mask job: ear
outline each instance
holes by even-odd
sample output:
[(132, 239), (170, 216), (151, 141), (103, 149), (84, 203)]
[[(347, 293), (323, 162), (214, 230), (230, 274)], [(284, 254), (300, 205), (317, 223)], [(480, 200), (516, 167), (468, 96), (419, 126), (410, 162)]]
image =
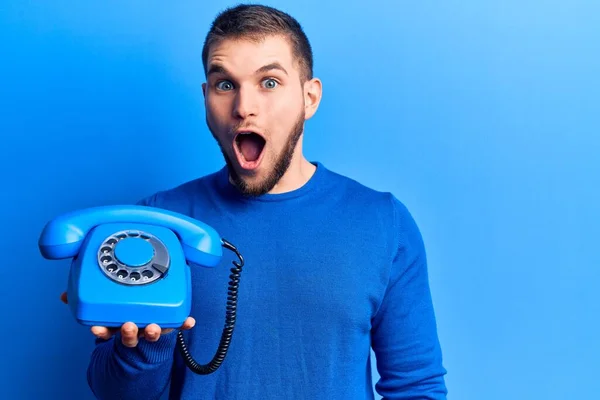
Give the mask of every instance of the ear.
[(305, 120), (310, 119), (316, 112), (320, 103), (322, 95), (322, 83), (318, 78), (314, 78), (304, 83), (304, 98), (305, 116)]
[(204, 98), (206, 98), (206, 88), (207, 84), (206, 83), (202, 83), (202, 90)]

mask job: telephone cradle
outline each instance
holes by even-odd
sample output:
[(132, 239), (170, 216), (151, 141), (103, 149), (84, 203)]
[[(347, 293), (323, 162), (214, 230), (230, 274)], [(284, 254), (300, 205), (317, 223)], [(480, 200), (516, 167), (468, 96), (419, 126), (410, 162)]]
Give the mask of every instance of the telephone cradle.
[(233, 261), (228, 288), (224, 328), (215, 354), (208, 364), (200, 364), (194, 360), (187, 348), (182, 331), (177, 331), (177, 346), (188, 368), (198, 374), (209, 374), (217, 370), (224, 360), (232, 338), (236, 317), (239, 281), (244, 259), (235, 246), (220, 236), (211, 226), (182, 214), (158, 208), (138, 205), (117, 205), (88, 208), (63, 214), (49, 221), (42, 231), (38, 244), (42, 256), (48, 260), (72, 259), (67, 288), (68, 306), (78, 323), (89, 326), (119, 327), (129, 320), (141, 328), (155, 322), (162, 328), (179, 328), (190, 314), (192, 293), (190, 266), (215, 267), (220, 263), (225, 248), (235, 253), (239, 260)]

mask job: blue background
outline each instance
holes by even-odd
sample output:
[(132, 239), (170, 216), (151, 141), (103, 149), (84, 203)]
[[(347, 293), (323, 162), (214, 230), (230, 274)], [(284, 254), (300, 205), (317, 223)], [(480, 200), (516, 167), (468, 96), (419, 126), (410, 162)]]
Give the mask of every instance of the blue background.
[[(598, 399), (597, 385), (600, 327), (599, 255), (600, 219), (600, 7), (598, 2), (568, 1), (331, 1), (269, 1), (299, 18), (314, 46), (316, 73), (325, 83), (321, 109), (307, 125), (306, 150), (308, 157), (377, 189), (393, 191), (413, 212), (426, 240), (432, 288), (452, 400)], [(139, 2), (6, 1), (0, 2), (0, 167), (2, 174), (0, 205), (0, 251), (3, 258), (0, 399), (92, 399), (85, 381), (85, 370), (93, 343), (87, 328), (77, 326), (58, 296), (65, 288), (69, 262), (45, 262), (38, 253), (37, 238), (46, 221), (61, 212), (94, 205), (128, 202), (215, 170), (222, 165), (221, 155), (204, 124), (201, 53), (203, 38), (215, 13), (230, 3), (221, 1)]]

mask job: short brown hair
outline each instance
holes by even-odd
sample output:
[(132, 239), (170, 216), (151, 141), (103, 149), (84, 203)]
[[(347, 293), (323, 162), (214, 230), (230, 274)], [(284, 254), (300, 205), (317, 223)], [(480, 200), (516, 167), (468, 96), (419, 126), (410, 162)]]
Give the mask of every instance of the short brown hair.
[(207, 71), (207, 60), (210, 46), (221, 40), (230, 38), (234, 39), (247, 38), (253, 40), (259, 40), (269, 35), (283, 35), (290, 40), (294, 57), (299, 62), (301, 79), (310, 80), (313, 76), (313, 58), (311, 46), (307, 37), (298, 21), (286, 13), (272, 7), (254, 4), (241, 4), (234, 7), (228, 8), (217, 15), (212, 24), (205, 40), (202, 52), (202, 57), (205, 75)]

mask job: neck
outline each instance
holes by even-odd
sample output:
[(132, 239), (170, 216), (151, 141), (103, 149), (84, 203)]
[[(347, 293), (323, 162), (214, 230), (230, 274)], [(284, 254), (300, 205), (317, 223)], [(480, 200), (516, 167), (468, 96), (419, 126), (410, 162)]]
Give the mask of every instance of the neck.
[(290, 164), (288, 169), (276, 185), (272, 189), (269, 193), (272, 194), (278, 194), (292, 191), (300, 188), (306, 184), (313, 175), (317, 167), (311, 163), (301, 154), (295, 155)]
[(308, 182), (313, 175), (316, 169), (314, 165), (307, 160), (303, 154), (303, 136), (301, 136), (297, 143), (288, 169), (276, 185), (268, 192), (271, 194), (278, 194), (292, 191), (300, 188)]
[(307, 183), (316, 171), (316, 166), (309, 162), (305, 157), (303, 153), (303, 134), (298, 140), (288, 169), (279, 181), (272, 189), (269, 193), (272, 194), (278, 194), (288, 192), (299, 189)]

